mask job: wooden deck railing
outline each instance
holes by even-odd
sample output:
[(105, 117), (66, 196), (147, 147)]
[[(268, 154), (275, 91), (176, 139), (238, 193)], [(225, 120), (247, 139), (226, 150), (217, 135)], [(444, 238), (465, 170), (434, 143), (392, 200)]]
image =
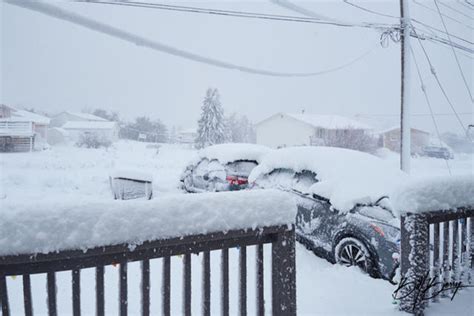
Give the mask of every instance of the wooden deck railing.
[(446, 297), (454, 294), (454, 288), (458, 285), (462, 287), (474, 285), (473, 261), (474, 247), (474, 231), (473, 227), (474, 209), (468, 208), (461, 208), (456, 210), (435, 211), (423, 213), (409, 213), (401, 217), (401, 283), (399, 287), (400, 309), (413, 314), (422, 315), (429, 302), (438, 302), (440, 297)]
[[(127, 262), (141, 261), (141, 315), (150, 315), (150, 259), (162, 258), (162, 311), (165, 316), (172, 313), (170, 304), (171, 294), (170, 290), (171, 280), (170, 257), (184, 254), (183, 267), (184, 274), (183, 291), (184, 315), (191, 315), (191, 254), (203, 252), (203, 278), (202, 282), (203, 294), (202, 315), (211, 315), (211, 271), (219, 271), (222, 280), (221, 315), (229, 315), (229, 248), (239, 247), (239, 315), (247, 315), (247, 246), (256, 245), (256, 258), (257, 274), (256, 283), (257, 315), (264, 315), (265, 311), (263, 268), (264, 257), (263, 244), (272, 245), (271, 265), (272, 311), (273, 315), (296, 315), (295, 241), (294, 228), (284, 225), (198, 235), (161, 240), (150, 241), (138, 246), (133, 250), (126, 244), (93, 248), (86, 251), (74, 250), (45, 254), (30, 254), (0, 257), (0, 300), (3, 316), (11, 315), (6, 277), (14, 275), (22, 276), (24, 315), (33, 315), (33, 299), (31, 289), (30, 275), (47, 273), (47, 302), (49, 315), (54, 316), (58, 314), (57, 303), (56, 271), (72, 271), (72, 310), (74, 316), (81, 315), (81, 269), (96, 267), (96, 315), (105, 315), (104, 266), (119, 263), (119, 315), (128, 315), (128, 287)], [(210, 251), (221, 250), (221, 269), (210, 269)]]

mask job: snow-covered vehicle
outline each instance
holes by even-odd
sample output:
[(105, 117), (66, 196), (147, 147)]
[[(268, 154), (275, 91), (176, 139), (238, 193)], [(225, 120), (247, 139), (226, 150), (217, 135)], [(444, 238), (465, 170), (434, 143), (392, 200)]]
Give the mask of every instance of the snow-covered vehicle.
[(277, 150), (263, 158), (259, 166), (254, 169), (248, 178), (252, 188), (276, 188), (289, 192), (297, 199), (298, 209), (296, 224), (297, 240), (318, 255), (331, 261), (350, 266), (358, 266), (372, 276), (392, 280), (398, 264), (400, 237), (399, 221), (395, 215), (387, 195), (394, 191), (397, 184), (405, 179), (405, 174), (386, 165), (384, 161), (372, 155), (347, 149), (326, 147), (295, 147)]
[(422, 156), (423, 155), (424, 156), (436, 158), (447, 159), (453, 159), (454, 157), (453, 153), (447, 147), (435, 146), (427, 146), (423, 148)]
[(199, 151), (197, 159), (188, 165), (181, 177), (182, 187), (185, 191), (195, 193), (212, 191), (228, 191), (245, 189), (248, 185), (248, 177), (250, 173), (258, 164), (264, 155), (269, 152), (269, 148), (263, 146), (252, 144), (234, 143), (209, 146)]

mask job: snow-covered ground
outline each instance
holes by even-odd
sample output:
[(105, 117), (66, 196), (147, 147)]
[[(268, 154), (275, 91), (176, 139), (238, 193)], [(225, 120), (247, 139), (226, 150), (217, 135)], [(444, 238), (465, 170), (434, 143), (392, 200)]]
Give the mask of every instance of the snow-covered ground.
[[(15, 201), (31, 201), (32, 205), (38, 200), (49, 199), (83, 201), (112, 199), (108, 177), (114, 169), (136, 169), (153, 175), (154, 199), (170, 193), (177, 194), (182, 193), (179, 187), (179, 178), (187, 163), (196, 158), (196, 152), (192, 149), (177, 145), (163, 145), (159, 148), (142, 143), (121, 141), (108, 149), (87, 149), (72, 147), (54, 147), (50, 150), (31, 153), (0, 154), (0, 209)], [(355, 269), (333, 265), (315, 256), (297, 244), (297, 275), (298, 315), (401, 315), (391, 297), (394, 287), (386, 281), (372, 279)], [(463, 290), (452, 302), (448, 300), (430, 306), (426, 315), (474, 315), (473, 290)], [(445, 160), (424, 157), (412, 159), (412, 173), (414, 177), (441, 175), (448, 174)], [(93, 269), (86, 269), (82, 275), (82, 302), (85, 316), (94, 313), (94, 294)], [(71, 314), (70, 294), (70, 273), (58, 273), (58, 291), (59, 315)], [(107, 310), (112, 314), (117, 314), (117, 296), (118, 268), (110, 266), (106, 271)], [(129, 267), (130, 314), (139, 314), (139, 265), (133, 262)], [(220, 285), (219, 271), (220, 253), (215, 251), (211, 256), (212, 275), (212, 313), (218, 313)], [(32, 276), (35, 311), (39, 314), (46, 314), (45, 293), (45, 275)], [(474, 160), (472, 155), (458, 155), (448, 162), (453, 174), (474, 175)], [(158, 312), (160, 301), (161, 260), (152, 260), (152, 311)], [(14, 316), (21, 315), (21, 277), (7, 279)], [(201, 298), (200, 289), (201, 257), (193, 255), (193, 308), (198, 311)], [(231, 261), (231, 314), (236, 314), (237, 298), (237, 250), (231, 250)], [(249, 280), (248, 285), (249, 315), (255, 310), (253, 279), (255, 275), (253, 250), (249, 248), (248, 255)], [(172, 292), (180, 294), (182, 282), (182, 258), (172, 258)], [(396, 169), (399, 163), (397, 154), (384, 152), (383, 158)], [(180, 313), (182, 303), (180, 295), (172, 295), (173, 312)], [(270, 303), (269, 276), (270, 267), (266, 265), (266, 301)], [(265, 248), (265, 256), (270, 257), (269, 248)]]

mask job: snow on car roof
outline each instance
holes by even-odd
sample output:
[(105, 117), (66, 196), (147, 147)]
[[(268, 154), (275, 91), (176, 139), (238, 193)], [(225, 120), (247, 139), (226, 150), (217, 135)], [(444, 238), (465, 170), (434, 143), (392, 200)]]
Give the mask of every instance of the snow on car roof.
[(462, 207), (474, 207), (474, 177), (470, 174), (464, 175), (429, 177), (420, 178), (409, 181), (400, 187), (394, 195), (392, 203), (399, 214), (410, 212), (415, 213), (431, 211), (450, 210)]
[(383, 196), (392, 194), (395, 188), (407, 175), (391, 166), (387, 162), (367, 153), (342, 148), (326, 147), (303, 146), (299, 147), (290, 147), (277, 150), (265, 156), (258, 166), (253, 170), (249, 177), (250, 182), (256, 181), (260, 177), (276, 169), (291, 169), (297, 172), (305, 170), (314, 172), (319, 181), (310, 187), (308, 193), (314, 193), (330, 200), (331, 204), (337, 209), (344, 212), (350, 210), (358, 203), (366, 204), (373, 203)]
[(86, 249), (94, 247), (121, 244), (138, 245), (146, 241), (237, 229), (243, 229), (294, 223), (296, 212), (295, 201), (284, 193), (274, 190), (254, 190), (237, 192), (169, 195), (148, 201), (131, 200), (127, 201), (105, 200), (62, 199), (54, 198), (31, 201), (6, 200), (2, 202), (2, 215), (0, 219), (0, 255), (10, 255), (44, 253), (66, 250)]
[(199, 151), (199, 158), (201, 159), (206, 158), (210, 160), (217, 159), (220, 163), (224, 164), (232, 162), (239, 160), (247, 160), (260, 162), (263, 156), (268, 153), (271, 149), (265, 146), (247, 143), (228, 143), (222, 144), (214, 145), (207, 147)]

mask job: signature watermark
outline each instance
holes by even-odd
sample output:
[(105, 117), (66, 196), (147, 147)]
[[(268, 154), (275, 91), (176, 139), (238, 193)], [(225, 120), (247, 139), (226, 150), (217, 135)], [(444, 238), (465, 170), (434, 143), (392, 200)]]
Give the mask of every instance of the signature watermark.
[(460, 289), (464, 288), (473, 287), (472, 285), (464, 285), (461, 281), (445, 282), (441, 282), (438, 277), (430, 277), (429, 272), (418, 279), (411, 279), (404, 277), (402, 277), (396, 289), (392, 294), (392, 297), (397, 300), (402, 300), (410, 296), (412, 296), (413, 303), (412, 310), (415, 310), (420, 303), (434, 298), (440, 295), (444, 292), (451, 292), (450, 300), (452, 301)]

